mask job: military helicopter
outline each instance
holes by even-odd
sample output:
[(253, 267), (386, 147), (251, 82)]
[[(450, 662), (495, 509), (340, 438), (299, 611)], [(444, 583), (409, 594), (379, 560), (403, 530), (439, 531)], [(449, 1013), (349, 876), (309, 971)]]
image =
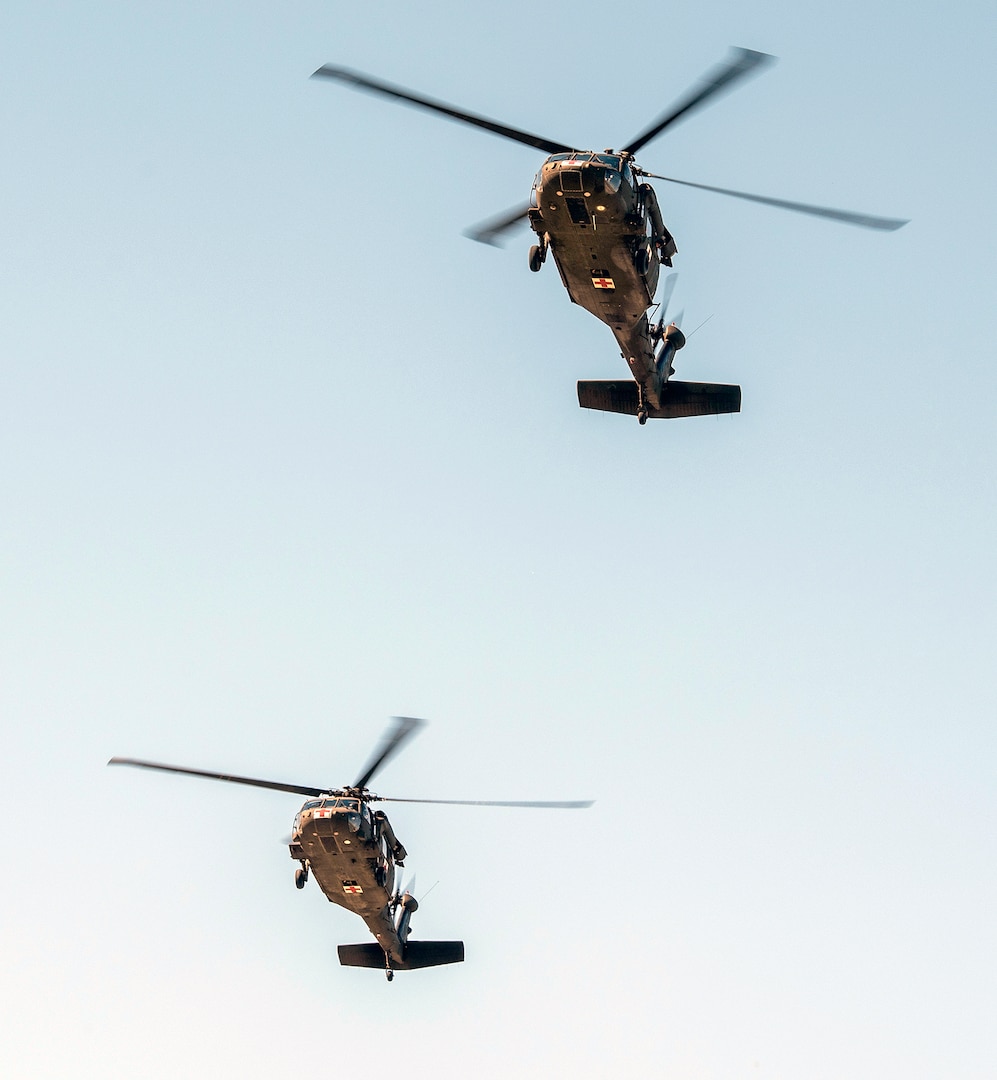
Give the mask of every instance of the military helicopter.
[(419, 799), (389, 798), (370, 793), (366, 784), (425, 722), (417, 718), (395, 717), (373, 756), (352, 786), (337, 790), (256, 779), (123, 757), (110, 758), (108, 765), (124, 765), (195, 776), (305, 795), (308, 799), (294, 818), (289, 844), (290, 857), (299, 864), (295, 872), (295, 886), (302, 890), (312, 874), (328, 900), (361, 916), (377, 942), (338, 946), (340, 964), (353, 967), (383, 968), (389, 982), (397, 970), (409, 970), (461, 962), (465, 958), (463, 941), (409, 941), (411, 917), (420, 905), (412, 893), (414, 885), (403, 886), (395, 868), (402, 868), (407, 854), (383, 811), (372, 809), (371, 803), (384, 802), (570, 809), (589, 807), (592, 801), (520, 801)]
[(711, 71), (687, 96), (619, 150), (589, 151), (519, 130), (344, 68), (326, 65), (314, 72), (313, 77), (329, 78), (408, 103), (546, 152), (549, 156), (536, 175), (529, 205), (518, 207), (476, 227), (468, 235), (494, 245), (502, 234), (526, 218), (538, 239), (529, 252), (529, 268), (537, 273), (551, 253), (569, 297), (610, 327), (633, 376), (633, 382), (578, 381), (578, 403), (584, 408), (634, 415), (642, 425), (648, 419), (739, 412), (740, 386), (672, 381), (674, 355), (687, 341), (676, 321), (665, 326), (667, 302), (661, 304), (657, 322), (647, 318), (657, 289), (660, 265), (671, 267), (678, 246), (664, 223), (655, 193), (645, 177), (882, 231), (899, 229), (906, 221), (822, 207), (696, 183), (647, 172), (636, 165), (633, 156), (677, 122), (776, 58), (739, 47), (728, 60)]

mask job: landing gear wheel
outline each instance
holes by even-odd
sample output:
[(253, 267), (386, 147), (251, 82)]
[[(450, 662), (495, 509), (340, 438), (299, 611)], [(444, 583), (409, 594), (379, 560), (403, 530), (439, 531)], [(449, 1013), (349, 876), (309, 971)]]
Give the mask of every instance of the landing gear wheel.
[(646, 424), (648, 417), (648, 413), (646, 409), (641, 409), (637, 414), (638, 423), (642, 426)]
[(394, 975), (393, 968), (387, 967), (385, 973), (387, 981), (393, 981)]
[(545, 260), (546, 250), (538, 245), (534, 245), (530, 248), (529, 255), (529, 267), (532, 272), (539, 272)]
[(308, 879), (308, 871), (307, 867), (301, 866), (295, 872), (295, 887), (300, 890), (303, 889)]
[(638, 273), (642, 276), (646, 275), (650, 269), (651, 261), (651, 253), (646, 245), (637, 250), (635, 261), (635, 266)]

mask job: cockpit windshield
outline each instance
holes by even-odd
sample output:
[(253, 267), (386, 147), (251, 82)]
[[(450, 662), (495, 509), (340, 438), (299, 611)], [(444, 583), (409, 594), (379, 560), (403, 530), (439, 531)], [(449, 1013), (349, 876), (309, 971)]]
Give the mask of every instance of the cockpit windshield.
[(619, 155), (581, 151), (555, 154), (548, 159), (548, 163), (570, 161), (580, 165), (592, 163), (604, 165), (617, 170), (620, 170), (621, 160)]
[(552, 155), (545, 164), (535, 182), (535, 188), (541, 185), (543, 174), (557, 172), (562, 190), (584, 190), (588, 193), (617, 193), (624, 182), (631, 184), (632, 178), (627, 164), (616, 154), (577, 151)]
[(356, 799), (346, 798), (329, 798), (325, 799), (313, 800), (304, 804), (302, 811), (318, 809), (333, 809), (356, 813), (360, 812), (360, 801)]

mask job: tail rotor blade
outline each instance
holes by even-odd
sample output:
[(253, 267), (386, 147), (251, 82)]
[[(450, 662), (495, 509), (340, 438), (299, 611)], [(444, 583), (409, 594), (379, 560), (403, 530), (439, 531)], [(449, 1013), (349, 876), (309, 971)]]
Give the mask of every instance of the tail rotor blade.
[(667, 312), (677, 281), (678, 273), (672, 273), (666, 278), (663, 290), (662, 300), (660, 305), (659, 324), (664, 325)]

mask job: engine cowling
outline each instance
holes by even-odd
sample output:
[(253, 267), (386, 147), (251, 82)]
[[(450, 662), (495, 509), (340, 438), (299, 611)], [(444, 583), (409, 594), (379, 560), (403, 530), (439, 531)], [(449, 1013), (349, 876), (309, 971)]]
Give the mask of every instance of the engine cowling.
[(671, 362), (676, 352), (686, 344), (686, 338), (678, 326), (672, 324), (665, 329), (656, 359), (656, 369), (660, 380), (665, 381), (672, 372)]
[(403, 865), (407, 852), (395, 835), (384, 811), (377, 810), (374, 816), (381, 833), (384, 837), (397, 865)]

